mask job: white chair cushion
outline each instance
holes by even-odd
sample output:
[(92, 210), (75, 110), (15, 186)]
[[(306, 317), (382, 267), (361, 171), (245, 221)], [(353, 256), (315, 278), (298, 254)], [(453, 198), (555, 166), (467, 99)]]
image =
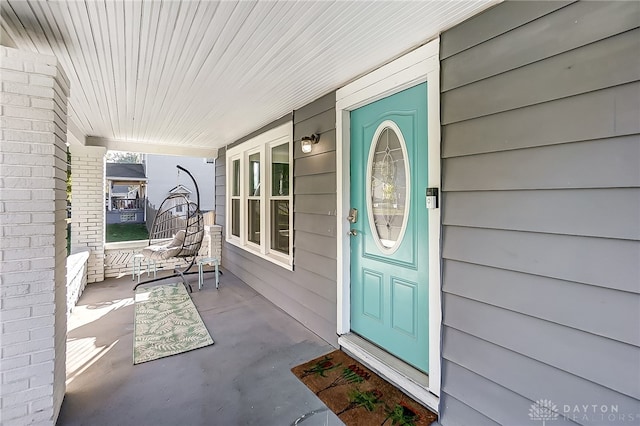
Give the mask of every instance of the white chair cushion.
[(166, 260), (176, 256), (181, 252), (186, 231), (182, 230), (177, 233), (169, 243), (161, 245), (151, 245), (143, 249), (141, 253), (147, 258), (154, 260)]

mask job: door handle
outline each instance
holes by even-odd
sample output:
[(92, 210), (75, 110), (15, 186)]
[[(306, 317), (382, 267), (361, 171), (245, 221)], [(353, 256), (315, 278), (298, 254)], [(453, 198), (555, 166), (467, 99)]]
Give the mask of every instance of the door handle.
[(355, 229), (351, 229), (347, 234), (347, 235), (352, 236), (357, 236), (357, 230)]
[(358, 219), (358, 210), (355, 208), (351, 208), (349, 212), (349, 216), (347, 216), (347, 220), (351, 223), (356, 223)]

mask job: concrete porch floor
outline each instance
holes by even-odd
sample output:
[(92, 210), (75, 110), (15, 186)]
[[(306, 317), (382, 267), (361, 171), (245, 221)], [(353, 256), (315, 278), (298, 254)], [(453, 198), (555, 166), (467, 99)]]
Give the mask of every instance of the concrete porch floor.
[(211, 346), (134, 366), (132, 362), (134, 309), (133, 302), (133, 283), (130, 276), (88, 285), (69, 319), (67, 358), (67, 388), (57, 425), (183, 426), (200, 425), (290, 425), (307, 413), (317, 412), (298, 421), (302, 426), (343, 424), (315, 395), (290, 372), (291, 367), (331, 351), (332, 347), (227, 271), (220, 280), (220, 289), (216, 291), (213, 274), (207, 274), (203, 290), (197, 291), (197, 275), (188, 276), (194, 290), (191, 297), (216, 344)]

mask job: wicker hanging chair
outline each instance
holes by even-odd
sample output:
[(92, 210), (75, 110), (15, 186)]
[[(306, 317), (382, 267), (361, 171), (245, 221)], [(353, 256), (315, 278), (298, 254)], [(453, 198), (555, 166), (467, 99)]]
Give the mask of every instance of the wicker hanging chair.
[[(145, 258), (156, 261), (163, 261), (175, 259), (181, 262), (174, 267), (174, 276), (181, 276), (185, 286), (191, 287), (184, 276), (194, 264), (197, 255), (201, 247), (204, 236), (204, 220), (199, 205), (199, 188), (194, 178), (188, 170), (178, 165), (177, 169), (186, 173), (192, 181), (196, 191), (196, 202), (190, 201), (184, 194), (176, 193), (169, 195), (161, 204), (153, 221), (149, 234), (149, 246), (143, 249), (141, 253)], [(136, 284), (134, 290), (139, 286), (159, 280), (155, 279)]]

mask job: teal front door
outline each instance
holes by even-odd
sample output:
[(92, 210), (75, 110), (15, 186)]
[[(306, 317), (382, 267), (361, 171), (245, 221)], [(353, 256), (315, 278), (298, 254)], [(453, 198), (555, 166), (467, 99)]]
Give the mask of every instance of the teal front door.
[(427, 82), (351, 111), (350, 193), (351, 197), (351, 273), (351, 330), (404, 361), (425, 372), (429, 372), (428, 251), (428, 211), (424, 202), (428, 176), (427, 165)]

